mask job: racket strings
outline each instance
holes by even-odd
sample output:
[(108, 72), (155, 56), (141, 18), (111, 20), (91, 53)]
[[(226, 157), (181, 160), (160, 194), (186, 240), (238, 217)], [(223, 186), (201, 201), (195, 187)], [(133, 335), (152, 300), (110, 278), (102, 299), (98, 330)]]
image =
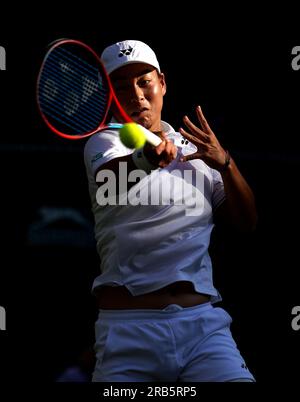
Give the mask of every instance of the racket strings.
[[(84, 91), (87, 90), (88, 94), (92, 95), (95, 90), (99, 90), (99, 96), (98, 96), (100, 103), (105, 101), (107, 94), (107, 89), (103, 82), (102, 77), (97, 69), (92, 76), (90, 71), (88, 76), (83, 75), (87, 73), (81, 69), (79, 64), (71, 66), (73, 65), (71, 63), (67, 64), (65, 58), (61, 56), (57, 57), (53, 52), (49, 57), (45, 66), (51, 70), (52, 74), (59, 77), (63, 80), (62, 85), (68, 84), (66, 86), (72, 85), (76, 86), (76, 84), (81, 87), (84, 84)], [(86, 99), (87, 93), (83, 93), (83, 95)], [(59, 70), (57, 65), (57, 64), (59, 65)], [(96, 103), (97, 105), (97, 98)]]
[[(81, 112), (82, 116), (76, 117), (75, 113), (80, 105), (81, 100), (80, 95), (82, 88), (78, 86), (68, 85), (62, 81), (60, 81), (59, 87), (57, 78), (48, 73), (47, 67), (45, 67), (44, 73), (40, 81), (43, 87), (41, 94), (40, 100), (47, 114), (47, 109), (61, 113), (63, 111), (68, 115), (75, 114), (73, 119), (80, 121), (80, 119), (86, 120), (88, 116), (87, 124), (92, 124), (98, 122), (100, 117), (103, 115), (105, 108), (105, 103), (94, 103), (91, 99), (89, 104), (86, 99), (82, 101), (85, 102), (81, 104), (82, 111)], [(59, 96), (59, 92), (63, 91), (68, 94), (63, 98)], [(92, 105), (92, 111), (90, 110)], [(84, 92), (82, 96), (84, 96)]]
[[(72, 78), (79, 76), (79, 84), (82, 84), (81, 79), (85, 80), (84, 81), (85, 88), (90, 96), (95, 90), (99, 90), (99, 100), (104, 103), (107, 98), (108, 89), (104, 82), (103, 78), (99, 71), (99, 68), (95, 67), (81, 58), (70, 52), (65, 49), (59, 47), (56, 48), (57, 52), (52, 52), (53, 58), (54, 56), (58, 60), (57, 56), (62, 57), (62, 60), (70, 62), (72, 69), (72, 64), (75, 68), (72, 72)], [(88, 94), (84, 93), (83, 97)], [(78, 66), (78, 71), (75, 70)]]
[[(56, 101), (45, 104), (44, 102), (50, 99), (41, 98), (40, 102), (42, 109), (43, 113), (47, 116), (47, 118), (51, 117), (58, 122), (72, 129), (75, 134), (82, 132), (88, 131), (95, 126), (98, 120), (86, 119), (83, 114), (76, 113), (79, 101), (75, 94), (73, 100), (71, 97), (63, 102)], [(49, 83), (48, 79), (44, 87), (45, 89)], [(62, 112), (63, 108), (65, 110)]]
[(42, 111), (46, 117), (53, 119), (61, 125), (64, 129), (67, 127), (70, 134), (78, 134), (91, 131), (99, 126), (99, 124), (105, 116), (107, 107), (109, 93), (99, 69), (92, 65), (82, 58), (61, 47), (57, 47), (49, 54), (45, 63), (40, 77), (39, 88), (39, 100)]
[[(78, 96), (78, 92), (68, 90), (68, 95), (63, 101), (51, 99), (54, 90), (50, 88), (54, 84), (57, 89), (57, 85), (51, 79), (47, 79), (44, 83), (43, 92), (40, 102), (43, 111), (46, 115), (50, 116), (63, 124), (64, 122), (59, 116), (66, 120), (66, 125), (71, 128), (75, 130), (84, 131), (88, 130), (98, 124), (99, 120), (102, 116), (103, 112), (100, 108), (96, 109), (93, 117), (86, 108), (82, 107), (80, 113), (77, 112), (78, 108), (80, 104), (80, 97)], [(70, 123), (74, 122), (74, 125), (67, 124), (68, 120)], [(97, 117), (97, 111), (100, 114)]]
[[(61, 106), (65, 106), (65, 111), (69, 114), (74, 113), (80, 105), (80, 101), (87, 103), (88, 95), (86, 89), (88, 82), (88, 94), (92, 95), (91, 87), (93, 84), (93, 88), (97, 88), (98, 84), (96, 80), (98, 76), (86, 77), (83, 73), (79, 65), (73, 66), (69, 65), (68, 68), (61, 68), (62, 63), (66, 63), (61, 58), (57, 59), (57, 63), (54, 65), (49, 57), (49, 62), (45, 65), (44, 70), (45, 73), (43, 78), (45, 78), (49, 84), (49, 78), (53, 79), (50, 83), (57, 89), (62, 88), (63, 91), (67, 91), (67, 98), (62, 102), (59, 101), (60, 97), (57, 98), (57, 103), (61, 103)], [(96, 104), (91, 97), (89, 103), (88, 102), (89, 107), (93, 106), (93, 116), (96, 111), (99, 115), (103, 114), (105, 98), (107, 95), (107, 91), (102, 90), (99, 97), (99, 102), (96, 97)], [(45, 94), (46, 96), (46, 100), (53, 102), (53, 99), (49, 98), (49, 91), (47, 90)], [(89, 114), (89, 109), (85, 108), (83, 103), (82, 105), (84, 114)], [(76, 80), (76, 76), (80, 76), (80, 79)], [(96, 120), (98, 120), (97, 116)]]

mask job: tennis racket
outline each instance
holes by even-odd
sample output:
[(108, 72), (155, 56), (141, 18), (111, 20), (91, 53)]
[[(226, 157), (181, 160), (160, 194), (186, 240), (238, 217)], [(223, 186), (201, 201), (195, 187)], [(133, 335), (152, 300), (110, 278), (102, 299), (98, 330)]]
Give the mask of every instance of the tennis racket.
[[(39, 110), (44, 121), (52, 131), (62, 137), (69, 139), (80, 139), (91, 135), (108, 127), (120, 128), (123, 124), (105, 124), (110, 106), (114, 102), (124, 122), (128, 123), (133, 121), (125, 112), (119, 102), (114, 91), (108, 75), (99, 57), (93, 49), (81, 41), (69, 39), (61, 39), (51, 44), (49, 49), (42, 63), (37, 82), (37, 101)], [(147, 141), (154, 146), (158, 146), (162, 139), (141, 126)]]

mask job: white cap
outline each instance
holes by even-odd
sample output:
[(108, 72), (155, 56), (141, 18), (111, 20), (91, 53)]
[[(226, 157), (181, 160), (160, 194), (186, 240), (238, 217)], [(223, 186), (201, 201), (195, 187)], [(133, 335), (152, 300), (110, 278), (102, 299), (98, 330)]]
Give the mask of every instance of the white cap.
[(108, 74), (112, 73), (115, 70), (127, 64), (132, 63), (145, 63), (154, 66), (160, 73), (160, 67), (158, 61), (154, 52), (148, 45), (140, 41), (132, 40), (126, 40), (121, 42), (118, 42), (104, 49), (101, 56), (101, 60)]

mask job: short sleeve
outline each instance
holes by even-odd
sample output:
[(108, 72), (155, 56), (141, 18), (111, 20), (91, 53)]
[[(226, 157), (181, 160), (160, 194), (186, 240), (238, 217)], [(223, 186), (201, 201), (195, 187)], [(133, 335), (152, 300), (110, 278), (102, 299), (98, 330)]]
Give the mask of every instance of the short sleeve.
[(213, 181), (212, 182), (212, 206), (213, 210), (214, 210), (220, 206), (225, 199), (226, 198), (225, 196), (224, 185), (221, 174), (216, 170), (215, 169), (211, 169)]
[(87, 142), (84, 149), (84, 158), (85, 164), (87, 168), (94, 177), (100, 166), (115, 158), (128, 155), (132, 153), (132, 151), (124, 146), (120, 140), (118, 134), (117, 130), (107, 130), (100, 133), (94, 134)]

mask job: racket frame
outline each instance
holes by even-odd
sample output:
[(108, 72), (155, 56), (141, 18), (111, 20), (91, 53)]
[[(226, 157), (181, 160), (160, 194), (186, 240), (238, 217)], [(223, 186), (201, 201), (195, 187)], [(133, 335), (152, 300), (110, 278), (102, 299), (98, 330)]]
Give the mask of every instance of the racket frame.
[[(115, 93), (108, 74), (107, 73), (101, 60), (97, 54), (90, 46), (83, 42), (75, 39), (60, 39), (62, 40), (55, 41), (47, 52), (44, 58), (38, 75), (36, 91), (36, 97), (39, 111), (43, 119), (48, 127), (56, 134), (64, 138), (73, 140), (80, 139), (90, 136), (98, 132), (111, 126), (104, 124), (111, 106), (112, 102), (114, 102), (121, 116), (125, 123), (134, 122), (127, 114), (124, 110), (119, 102)], [(73, 135), (64, 133), (53, 126), (42, 110), (39, 100), (41, 75), (43, 71), (44, 66), (48, 58), (54, 49), (65, 44), (71, 44), (78, 45), (84, 48), (92, 54), (97, 62), (99, 66), (99, 70), (102, 70), (104, 76), (108, 86), (108, 97), (105, 114), (102, 120), (97, 128), (85, 133), (81, 134), (75, 134)]]

